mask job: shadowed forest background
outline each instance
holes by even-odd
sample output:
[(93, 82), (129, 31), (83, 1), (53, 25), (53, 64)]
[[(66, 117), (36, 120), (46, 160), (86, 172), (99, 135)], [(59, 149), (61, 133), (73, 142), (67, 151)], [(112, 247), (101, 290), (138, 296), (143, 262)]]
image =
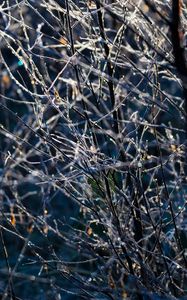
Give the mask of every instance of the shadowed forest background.
[(187, 105), (187, 60), (186, 55), (187, 1), (115, 0), (72, 1), (64, 0), (8, 0), (0, 2), (0, 207), (0, 299), (5, 300), (74, 300), (90, 299), (101, 300), (136, 300), (187, 299), (187, 211), (186, 207), (187, 193), (186, 125)]

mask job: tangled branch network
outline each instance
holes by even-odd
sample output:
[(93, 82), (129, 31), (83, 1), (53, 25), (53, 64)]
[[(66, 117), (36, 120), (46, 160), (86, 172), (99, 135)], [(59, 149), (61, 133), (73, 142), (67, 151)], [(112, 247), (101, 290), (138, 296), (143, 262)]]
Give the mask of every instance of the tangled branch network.
[(81, 0), (7, 0), (0, 3), (0, 187), (0, 289), (1, 299), (48, 300), (54, 299), (137, 300), (186, 299), (187, 295), (187, 220), (187, 160), (186, 156), (187, 74), (186, 40), (187, 20), (187, 1), (155, 0)]

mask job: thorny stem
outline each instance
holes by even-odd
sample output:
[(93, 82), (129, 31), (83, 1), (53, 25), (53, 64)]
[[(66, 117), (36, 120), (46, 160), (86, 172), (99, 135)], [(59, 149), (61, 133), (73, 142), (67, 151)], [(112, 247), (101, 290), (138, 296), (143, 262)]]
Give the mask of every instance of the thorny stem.
[(185, 149), (185, 174), (187, 174), (187, 63), (185, 57), (185, 50), (182, 44), (184, 36), (183, 33), (183, 28), (181, 27), (181, 23), (180, 21), (182, 13), (182, 9), (183, 1), (181, 0), (172, 0), (172, 20), (170, 28), (171, 28), (171, 35), (173, 47), (173, 51), (175, 60), (175, 65), (181, 79), (183, 88), (184, 99), (185, 121), (186, 134)]
[[(96, 2), (98, 18), (100, 33), (101, 36), (103, 41), (102, 41), (104, 49), (104, 53), (107, 65), (108, 74), (111, 79), (113, 76), (113, 67), (110, 60), (110, 52), (106, 37), (105, 32), (103, 21), (103, 17), (102, 15), (100, 1), (98, 1)], [(108, 84), (110, 96), (112, 107), (113, 109), (115, 106), (115, 99), (113, 82), (110, 78), (107, 82)], [(113, 114), (114, 130), (117, 135), (119, 133), (118, 122), (118, 114), (116, 109), (115, 111), (114, 109)]]

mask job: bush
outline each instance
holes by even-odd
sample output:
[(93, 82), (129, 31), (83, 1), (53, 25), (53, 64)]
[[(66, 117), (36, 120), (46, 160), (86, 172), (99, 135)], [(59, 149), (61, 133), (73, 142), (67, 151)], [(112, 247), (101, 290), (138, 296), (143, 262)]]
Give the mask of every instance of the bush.
[(184, 3), (175, 1), (99, 1), (61, 1), (10, 0), (2, 2), (0, 27), (1, 43), (1, 125), (0, 129), (1, 161), (0, 169), (1, 189), (1, 220), (0, 235), (2, 259), (0, 265), (2, 299), (116, 299), (181, 299), (187, 295), (186, 272), (187, 260), (185, 250), (187, 245), (186, 226), (186, 196), (187, 192), (185, 152), (186, 132), (185, 122), (187, 102), (185, 52), (186, 7)]

